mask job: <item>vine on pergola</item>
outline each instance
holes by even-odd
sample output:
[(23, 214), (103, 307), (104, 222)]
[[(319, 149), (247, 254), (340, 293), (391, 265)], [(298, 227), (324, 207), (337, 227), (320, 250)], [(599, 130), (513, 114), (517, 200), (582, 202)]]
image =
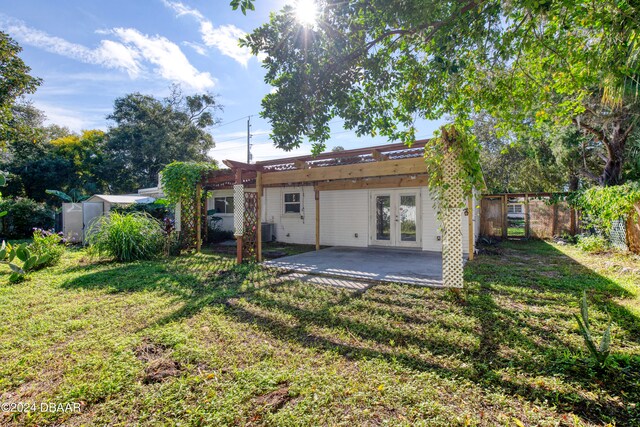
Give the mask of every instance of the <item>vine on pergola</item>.
[[(436, 202), (438, 210), (450, 208), (464, 208), (466, 199), (473, 196), (474, 190), (483, 190), (485, 185), (479, 160), (480, 154), (480, 147), (474, 135), (469, 130), (472, 123), (468, 121), (460, 123), (447, 124), (441, 127), (425, 145), (425, 158), (428, 174), (428, 184), (430, 191)], [(450, 187), (454, 181), (461, 187), (461, 197), (451, 198)], [(446, 176), (447, 161), (455, 162), (454, 176)]]
[(164, 168), (161, 175), (161, 182), (163, 191), (168, 201), (174, 205), (180, 205), (181, 239), (183, 247), (194, 247), (196, 238), (197, 210), (197, 204), (206, 200), (206, 194), (201, 194), (200, 200), (197, 200), (197, 187), (205, 173), (218, 169), (217, 162), (173, 162)]

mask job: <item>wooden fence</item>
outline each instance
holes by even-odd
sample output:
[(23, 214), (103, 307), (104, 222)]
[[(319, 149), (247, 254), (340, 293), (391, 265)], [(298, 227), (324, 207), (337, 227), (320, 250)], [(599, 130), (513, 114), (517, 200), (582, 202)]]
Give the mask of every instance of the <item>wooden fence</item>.
[(575, 235), (579, 230), (578, 214), (565, 202), (549, 203), (550, 198), (555, 195), (551, 193), (522, 193), (520, 194), (497, 194), (483, 196), (480, 206), (481, 210), (480, 235), (485, 237), (504, 238), (534, 238), (545, 239), (564, 234)]
[(627, 221), (626, 227), (627, 245), (629, 250), (637, 254), (640, 254), (640, 203), (635, 204), (635, 212), (628, 216)]

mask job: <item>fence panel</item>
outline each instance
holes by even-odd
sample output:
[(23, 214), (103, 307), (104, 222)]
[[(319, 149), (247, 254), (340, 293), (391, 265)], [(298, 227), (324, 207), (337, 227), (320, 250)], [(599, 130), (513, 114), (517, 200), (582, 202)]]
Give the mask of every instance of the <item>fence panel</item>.
[(530, 199), (529, 204), (529, 224), (530, 236), (531, 238), (548, 239), (553, 237), (554, 227), (554, 207), (547, 204), (546, 200), (534, 199)]
[(636, 254), (640, 254), (640, 203), (635, 204), (635, 213), (630, 214), (627, 219), (626, 229), (627, 233), (627, 241), (628, 249)]
[(483, 197), (481, 201), (481, 208), (480, 235), (488, 237), (503, 237), (503, 226), (504, 218), (502, 197), (492, 197)]
[[(528, 193), (526, 194), (501, 194), (484, 196), (481, 202), (481, 216), (480, 235), (490, 237), (527, 237), (541, 239), (549, 239), (562, 234), (574, 234), (579, 231), (580, 226), (576, 212), (570, 207), (566, 201), (561, 201), (552, 204), (548, 202), (554, 193)], [(508, 225), (507, 233), (503, 233), (503, 224), (506, 220)]]

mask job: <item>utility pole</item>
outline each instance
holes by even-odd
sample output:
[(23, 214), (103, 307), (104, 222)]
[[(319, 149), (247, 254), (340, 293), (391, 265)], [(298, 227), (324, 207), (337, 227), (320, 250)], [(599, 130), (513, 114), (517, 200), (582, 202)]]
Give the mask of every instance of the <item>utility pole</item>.
[(251, 116), (248, 116), (247, 123), (247, 164), (250, 164), (251, 162), (250, 141), (251, 137), (250, 128), (251, 127), (250, 120)]

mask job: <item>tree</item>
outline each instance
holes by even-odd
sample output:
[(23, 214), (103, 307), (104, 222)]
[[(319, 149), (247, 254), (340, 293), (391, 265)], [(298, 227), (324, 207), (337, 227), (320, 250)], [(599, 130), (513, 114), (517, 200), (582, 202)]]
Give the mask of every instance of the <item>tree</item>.
[(52, 140), (51, 144), (54, 148), (52, 155), (65, 159), (72, 167), (73, 172), (67, 175), (65, 181), (58, 184), (56, 189), (61, 189), (73, 193), (88, 195), (101, 192), (108, 186), (104, 176), (103, 164), (106, 155), (107, 135), (102, 130), (85, 130), (80, 135), (72, 134)]
[(23, 49), (7, 34), (0, 30), (0, 142), (4, 142), (8, 124), (11, 119), (11, 110), (14, 103), (20, 96), (34, 92), (41, 82), (40, 79), (32, 77), (29, 73), (31, 70), (18, 55)]
[(162, 101), (151, 96), (134, 93), (116, 99), (113, 113), (107, 117), (115, 123), (108, 131), (108, 140), (102, 177), (106, 181), (111, 192), (133, 191), (139, 188), (157, 185), (159, 172), (172, 161), (211, 161), (207, 153), (215, 145), (212, 137), (206, 129), (217, 122), (214, 113), (221, 108), (216, 102), (215, 97), (209, 94), (200, 94), (184, 97), (175, 86), (170, 96)]
[(593, 185), (598, 179), (596, 173), (602, 168), (604, 153), (601, 145), (594, 142), (593, 138), (588, 138), (573, 125), (562, 128), (550, 128), (540, 134), (521, 136), (498, 135), (498, 121), (486, 113), (474, 115), (474, 124), (473, 131), (481, 145), (481, 163), (488, 191), (493, 193), (514, 192), (535, 192), (574, 191), (580, 187)]
[(27, 102), (18, 102), (12, 106), (11, 116), (5, 134), (6, 149), (0, 162), (0, 166), (10, 174), (6, 194), (10, 196), (28, 197), (40, 201), (51, 199), (46, 193), (46, 189), (57, 183), (63, 184), (73, 172), (72, 166), (68, 160), (56, 155), (54, 148), (51, 144), (51, 139), (66, 133), (70, 133), (68, 129), (64, 129), (57, 126), (50, 127), (44, 125), (45, 116), (43, 112), (37, 109)]
[[(305, 135), (314, 143), (314, 152), (322, 151), (329, 136), (329, 123), (336, 115), (345, 119), (345, 126), (358, 134), (383, 135), (409, 143), (415, 139), (415, 118), (433, 119), (449, 114), (462, 123), (475, 111), (486, 110), (500, 119), (504, 131), (534, 134), (544, 127), (555, 126), (563, 128), (572, 122), (605, 148), (607, 160), (599, 181), (606, 185), (620, 182), (626, 142), (636, 123), (638, 101), (633, 95), (638, 87), (638, 4), (625, 1), (605, 1), (519, 0), (512, 2), (464, 0), (460, 1), (415, 0), (405, 1), (374, 0), (365, 2), (329, 0), (321, 3), (318, 24), (306, 27), (296, 21), (293, 7), (287, 6), (244, 40), (254, 53), (267, 53), (265, 81), (278, 89), (264, 98), (262, 115), (271, 121), (274, 141), (279, 148), (290, 149), (299, 145)], [(252, 0), (236, 0), (232, 6), (251, 11)]]

